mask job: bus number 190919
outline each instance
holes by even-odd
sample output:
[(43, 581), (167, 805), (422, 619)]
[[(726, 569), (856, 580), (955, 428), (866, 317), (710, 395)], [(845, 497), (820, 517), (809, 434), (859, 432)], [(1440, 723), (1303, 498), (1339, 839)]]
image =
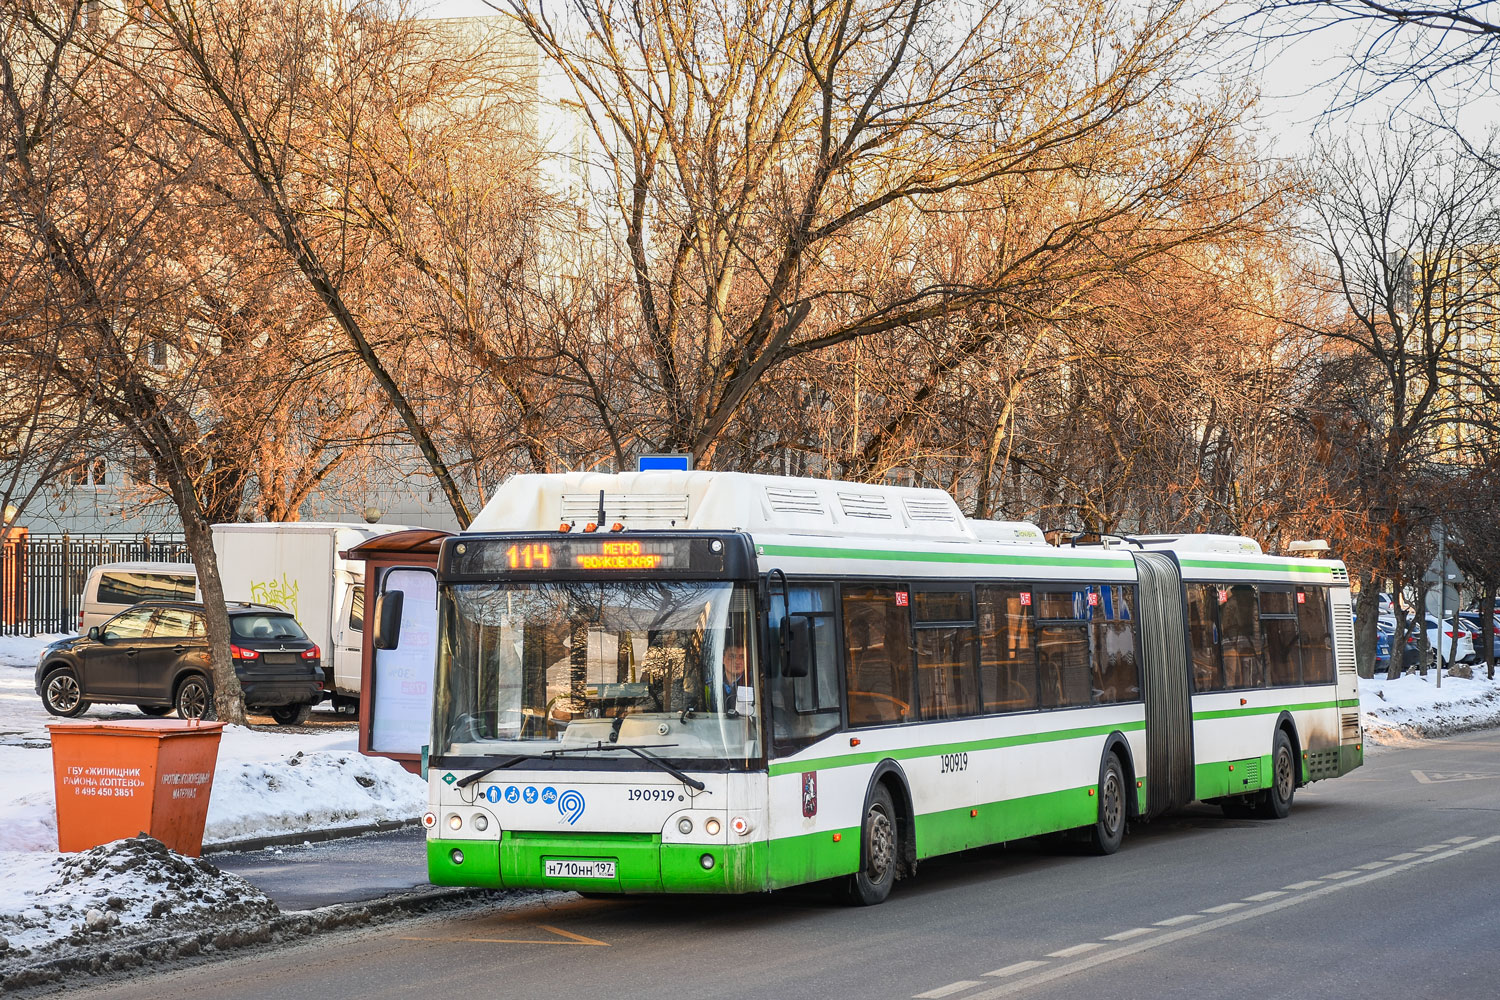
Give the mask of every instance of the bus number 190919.
[(947, 773), (967, 770), (968, 760), (967, 752), (941, 755), (941, 773)]

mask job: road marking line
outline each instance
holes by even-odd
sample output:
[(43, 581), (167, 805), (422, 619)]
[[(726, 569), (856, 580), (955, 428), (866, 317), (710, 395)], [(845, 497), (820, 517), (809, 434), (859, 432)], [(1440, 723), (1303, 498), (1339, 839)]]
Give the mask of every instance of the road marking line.
[(581, 945), (610, 947), (609, 943), (594, 939), (550, 925), (537, 925), (538, 929), (545, 930), (565, 938), (567, 940), (546, 940), (451, 936), (403, 936), (398, 940), (413, 941), (459, 943), (493, 943), (555, 945)]
[(971, 995), (964, 1000), (999, 1000), (1052, 981), (1074, 975), (1148, 950), (1263, 916), (1333, 894), (1358, 885), (1364, 885), (1412, 870), (1422, 865), (1457, 857), (1472, 850), (1500, 843), (1500, 834), (1450, 849), (1439, 854), (1425, 856), (1401, 865), (1361, 875), (1349, 880), (1320, 885), (1318, 889), (1227, 915), (1193, 926), (1165, 932), (1142, 941), (1113, 948), (1038, 972), (1034, 975), (1004, 983), (982, 992)]
[(976, 986), (984, 985), (979, 981), (959, 981), (938, 988), (914, 995), (913, 1000), (937, 1000)]
[(1116, 934), (1105, 936), (1104, 940), (1113, 941), (1125, 941), (1146, 934), (1154, 933), (1157, 928), (1149, 927), (1137, 927)]
[(1168, 927), (1183, 924), (1195, 920), (1201, 919), (1201, 914), (1193, 913), (1178, 916), (1155, 922), (1155, 926), (1160, 927)]
[(1342, 870), (1320, 877), (1325, 880), (1333, 880), (1351, 877), (1359, 873), (1357, 871), (1349, 870)]
[(1452, 844), (1462, 844), (1477, 839), (1471, 836), (1458, 836), (1456, 837), (1450, 838), (1445, 842)]
[(1205, 908), (1203, 913), (1221, 913), (1239, 909), (1247, 905), (1245, 902), (1231, 902), (1217, 906)]
[(1441, 843), (1436, 844), (1432, 844), (1414, 848), (1413, 851), (1420, 853), (1428, 853), (1442, 850), (1445, 845)]
[(1284, 889), (1290, 891), (1298, 891), (1315, 887), (1324, 884), (1319, 880), (1309, 880), (1285, 886)]
[(1039, 960), (1026, 960), (983, 974), (987, 977), (1005, 977), (1045, 966), (1047, 962)]
[(1262, 902), (1285, 894), (1284, 890), (1272, 890), (1254, 895), (1244, 898), (1249, 902)]
[(1412, 852), (1405, 852), (1385, 859), (1388, 861), (1395, 862), (1407, 861), (1421, 856)]
[(1048, 958), (1064, 958), (1071, 957), (1101, 948), (1106, 946), (1104, 944), (1096, 942), (1087, 942), (1047, 954)]
[(1373, 870), (1386, 867), (1392, 862), (1386, 861), (1376, 861), (1365, 864), (1356, 866), (1357, 869), (1364, 870)]
[(541, 929), (546, 930), (564, 937), (569, 938), (581, 944), (597, 946), (608, 946), (607, 943), (594, 939), (550, 925), (538, 925)]

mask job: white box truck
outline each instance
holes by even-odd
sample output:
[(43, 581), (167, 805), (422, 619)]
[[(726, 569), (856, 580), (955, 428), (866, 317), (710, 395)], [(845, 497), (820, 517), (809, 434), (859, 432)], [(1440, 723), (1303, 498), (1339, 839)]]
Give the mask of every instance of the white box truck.
[(216, 523), (211, 530), (226, 601), (246, 601), (277, 606), (291, 612), (322, 652), (326, 685), (336, 711), (355, 713), (358, 709), (361, 681), (361, 662), (364, 603), (362, 563), (346, 561), (340, 554), (375, 536), (404, 529), (402, 525), (366, 525), (330, 522)]

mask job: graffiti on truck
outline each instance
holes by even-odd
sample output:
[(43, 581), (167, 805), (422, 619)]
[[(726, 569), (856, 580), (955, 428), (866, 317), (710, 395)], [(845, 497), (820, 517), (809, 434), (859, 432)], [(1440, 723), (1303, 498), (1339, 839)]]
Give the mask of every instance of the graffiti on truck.
[(298, 604), (299, 583), (289, 580), (284, 573), (279, 581), (252, 581), (250, 587), (251, 601), (255, 603), (274, 605), (291, 612), (294, 617), (300, 619)]

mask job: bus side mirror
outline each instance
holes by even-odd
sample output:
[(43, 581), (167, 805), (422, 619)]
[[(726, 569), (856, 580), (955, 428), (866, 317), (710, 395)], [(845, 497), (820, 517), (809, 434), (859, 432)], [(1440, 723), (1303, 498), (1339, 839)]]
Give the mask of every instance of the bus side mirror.
[(809, 676), (815, 655), (811, 635), (811, 619), (804, 616), (789, 616), (783, 619), (781, 631), (783, 648), (782, 653), (781, 673), (784, 678), (800, 678)]
[(404, 597), (403, 591), (386, 591), (377, 598), (375, 609), (375, 622), (374, 643), (375, 649), (386, 650), (398, 648)]

